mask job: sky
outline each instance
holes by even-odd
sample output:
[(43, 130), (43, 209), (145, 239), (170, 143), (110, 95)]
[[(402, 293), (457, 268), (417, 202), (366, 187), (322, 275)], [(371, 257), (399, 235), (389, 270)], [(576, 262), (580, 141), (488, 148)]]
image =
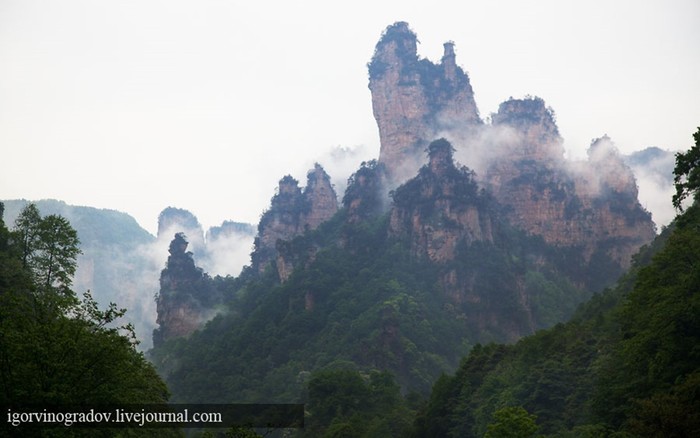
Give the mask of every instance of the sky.
[(257, 224), (283, 175), (290, 174), (305, 184), (305, 174), (318, 160), (340, 187), (361, 161), (379, 157), (379, 136), (371, 105), (366, 65), (384, 28), (397, 21), (407, 21), (419, 38), (419, 55), (439, 63), (445, 41), (454, 41), (458, 64), (469, 74), (481, 116), (486, 119), (508, 97), (540, 96), (554, 109), (569, 158), (582, 158), (592, 139), (608, 134), (624, 154), (654, 145), (667, 150), (687, 150), (700, 123), (700, 4), (697, 0), (577, 1), (329, 1), (118, 0), (0, 0), (0, 199), (59, 199), (71, 204), (113, 209), (131, 214), (146, 229), (155, 234), (159, 212), (167, 206), (189, 209), (206, 228), (230, 220)]

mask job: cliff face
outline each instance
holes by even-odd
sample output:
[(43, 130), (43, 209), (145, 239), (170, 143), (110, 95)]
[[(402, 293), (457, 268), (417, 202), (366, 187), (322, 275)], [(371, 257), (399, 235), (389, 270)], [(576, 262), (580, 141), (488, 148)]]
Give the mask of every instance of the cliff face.
[(319, 164), (315, 164), (314, 168), (307, 175), (307, 183), (304, 191), (304, 195), (310, 207), (308, 214), (303, 219), (303, 228), (315, 229), (322, 223), (331, 218), (338, 211), (338, 202), (336, 193), (330, 181), (330, 177)]
[(230, 221), (224, 221), (221, 226), (214, 226), (209, 228), (206, 233), (206, 239), (207, 243), (216, 242), (222, 239), (229, 238), (233, 236), (255, 236), (255, 229), (253, 225), (245, 223)]
[(498, 158), (489, 166), (484, 179), (485, 184), (500, 203), (506, 207), (507, 216), (511, 223), (532, 234), (542, 236), (546, 242), (554, 245), (579, 247), (587, 261), (599, 249), (623, 268), (628, 267), (631, 255), (642, 245), (649, 242), (655, 235), (654, 225), (649, 214), (642, 208), (637, 199), (638, 191), (633, 173), (607, 137), (595, 141), (589, 150), (587, 162), (569, 163), (564, 160), (562, 142), (552, 115), (540, 98), (518, 100), (512, 99), (499, 107), (499, 112), (493, 116), (494, 129), (510, 129), (513, 135), (509, 144), (503, 145)]
[(493, 242), (492, 217), (486, 208), (486, 200), (479, 191), (472, 172), (454, 166), (452, 146), (445, 139), (434, 141), (429, 147), (429, 164), (421, 169), (418, 175), (394, 191), (394, 205), (391, 211), (389, 233), (394, 236), (408, 236), (411, 243), (411, 252), (414, 257), (424, 257), (434, 262), (441, 263), (454, 259), (458, 245), (464, 243), (469, 245), (477, 241)]
[(375, 49), (374, 55), (369, 65), (369, 85), (372, 95), (373, 112), (378, 125), (381, 145), (379, 162), (385, 164), (390, 180), (397, 183), (416, 173), (423, 158), (422, 151), (437, 134), (456, 125), (480, 125), (481, 123), (468, 76), (456, 63), (453, 43), (445, 43), (442, 61), (437, 65), (425, 59), (419, 59), (417, 55), (417, 38), (405, 22), (399, 22), (387, 28)]
[[(587, 260), (600, 250), (623, 268), (628, 267), (631, 254), (654, 237), (655, 231), (650, 215), (639, 204), (634, 176), (617, 152), (609, 147), (592, 146), (587, 163), (570, 163), (564, 157), (563, 140), (559, 134), (553, 113), (540, 98), (511, 99), (501, 104), (490, 125), (484, 125), (480, 120), (468, 76), (456, 63), (453, 43), (447, 42), (441, 63), (436, 65), (417, 56), (417, 39), (406, 23), (400, 22), (388, 27), (377, 44), (374, 55), (368, 66), (374, 114), (378, 125), (381, 144), (379, 162), (386, 168), (390, 187), (415, 174), (422, 159), (422, 152), (430, 140), (442, 135), (453, 143), (459, 152), (468, 151), (464, 163), (479, 170), (478, 180), (506, 210), (508, 221), (531, 234), (542, 236), (547, 243), (581, 249)], [(442, 258), (447, 254), (432, 248), (433, 257)], [(438, 225), (430, 233), (436, 236), (443, 232)], [(431, 241), (423, 230), (424, 240)]]
[(157, 323), (159, 327), (154, 330), (153, 337), (154, 347), (170, 339), (188, 336), (198, 328), (207, 319), (214, 305), (218, 303), (220, 298), (211, 285), (208, 278), (201, 269), (195, 266), (192, 253), (186, 251), (188, 243), (183, 234), (178, 232), (170, 244), (167, 263), (160, 276), (160, 291), (156, 299), (157, 307)]
[[(278, 259), (277, 245), (279, 241), (287, 241), (309, 230), (315, 229), (322, 223), (331, 218), (338, 211), (337, 197), (328, 175), (320, 165), (316, 164), (314, 168), (307, 175), (307, 184), (303, 192), (298, 185), (298, 181), (290, 176), (286, 176), (280, 180), (278, 192), (272, 199), (270, 209), (264, 213), (258, 226), (258, 235), (255, 240), (254, 251), (251, 256), (253, 268), (258, 272), (263, 272), (272, 261)], [(282, 268), (279, 273), (281, 278), (285, 279), (291, 271), (293, 264), (280, 260), (279, 264)]]
[(347, 212), (347, 221), (350, 223), (357, 223), (385, 212), (388, 204), (388, 199), (386, 196), (387, 179), (385, 166), (379, 163), (375, 160), (362, 163), (360, 169), (351, 176), (348, 181), (348, 185), (343, 198), (343, 205)]

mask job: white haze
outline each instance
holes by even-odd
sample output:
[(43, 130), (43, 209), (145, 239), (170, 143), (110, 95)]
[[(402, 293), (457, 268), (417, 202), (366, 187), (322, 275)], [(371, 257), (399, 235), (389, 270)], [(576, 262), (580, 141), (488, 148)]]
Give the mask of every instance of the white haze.
[[(538, 95), (555, 109), (567, 156), (574, 160), (584, 157), (592, 139), (608, 133), (623, 155), (653, 145), (669, 150), (688, 150), (700, 120), (700, 58), (698, 54), (700, 3), (694, 0), (499, 1), (454, 2), (446, 1), (264, 2), (229, 2), (210, 0), (63, 0), (55, 3), (36, 0), (2, 0), (0, 6), (0, 199), (60, 199), (72, 204), (115, 209), (129, 213), (154, 236), (159, 212), (169, 204), (190, 210), (206, 228), (231, 219), (256, 225), (282, 176), (289, 173), (302, 182), (316, 161), (325, 167), (341, 200), (348, 176), (363, 162), (378, 157), (379, 143), (365, 68), (383, 29), (397, 20), (407, 21), (420, 38), (419, 55), (438, 62), (444, 41), (455, 41), (458, 64), (468, 71), (482, 117), (510, 96)], [(126, 278), (117, 301), (136, 317), (139, 336), (147, 345), (155, 320), (155, 295), (174, 229), (132, 254), (114, 254), (115, 272), (132, 269), (130, 264), (141, 263), (134, 278)], [(186, 231), (197, 265), (213, 275), (238, 274), (252, 251), (252, 237), (235, 236), (207, 243), (198, 229)], [(666, 225), (675, 214), (670, 206), (671, 185), (652, 167), (635, 167), (640, 199), (658, 225)], [(477, 140), (449, 139), (461, 144), (456, 159), (478, 172), (500, 152), (480, 145), (514, 143), (513, 132), (490, 128), (479, 133)]]
[[(161, 232), (152, 243), (141, 245), (128, 252), (114, 252), (109, 263), (109, 270), (121, 274), (122, 281), (113, 296), (100, 296), (103, 307), (109, 301), (115, 301), (120, 306), (128, 309), (125, 321), (130, 322), (134, 325), (137, 336), (141, 342), (140, 349), (146, 350), (152, 346), (152, 332), (157, 327), (156, 320), (157, 313), (155, 297), (160, 289), (159, 278), (169, 255), (168, 248), (176, 233), (184, 233), (189, 243), (187, 250), (193, 253), (195, 264), (210, 276), (238, 275), (243, 267), (248, 264), (253, 241), (253, 235), (231, 233), (206, 242), (200, 228), (174, 223)], [(80, 259), (75, 285), (76, 290), (88, 289), (89, 285), (80, 281), (82, 277)], [(209, 319), (216, 315), (212, 313)]]
[(639, 200), (642, 206), (652, 213), (652, 217), (659, 229), (664, 226), (668, 225), (674, 218), (676, 213), (672, 205), (671, 199), (675, 191), (672, 172), (675, 164), (675, 155), (667, 152), (667, 154), (653, 159), (645, 164), (635, 163), (631, 163), (630, 166), (634, 172), (639, 189)]
[(379, 144), (365, 68), (383, 29), (397, 20), (407, 21), (420, 38), (419, 55), (438, 61), (445, 41), (454, 40), (458, 64), (468, 71), (481, 115), (488, 114), (510, 96), (538, 95), (556, 110), (567, 153), (573, 158), (584, 156), (590, 140), (608, 132), (624, 154), (653, 145), (670, 150), (687, 150), (699, 122), (700, 58), (696, 55), (700, 32), (694, 17), (700, 16), (700, 1), (670, 0), (564, 2), (551, 0), (531, 2), (361, 1), (343, 4), (324, 2), (241, 2), (173, 0), (63, 0), (55, 3), (36, 0), (3, 0), (0, 4), (0, 144), (4, 153), (0, 169), (0, 198), (61, 199), (71, 204), (119, 209), (133, 216), (154, 235), (157, 215), (168, 204), (191, 210), (207, 228), (228, 219), (256, 224), (282, 175), (290, 173), (302, 182), (313, 161), (319, 161), (333, 177), (339, 194), (349, 171), (335, 172), (324, 158), (338, 147), (367, 150), (358, 162), (378, 157)]

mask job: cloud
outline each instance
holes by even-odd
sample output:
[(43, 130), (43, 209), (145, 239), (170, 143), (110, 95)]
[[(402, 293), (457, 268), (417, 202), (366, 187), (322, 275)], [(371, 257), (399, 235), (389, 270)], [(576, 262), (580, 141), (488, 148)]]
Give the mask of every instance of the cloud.
[(338, 145), (327, 149), (313, 160), (305, 163), (307, 170), (313, 168), (314, 163), (319, 163), (324, 169), (331, 179), (332, 183), (339, 201), (341, 201), (347, 187), (348, 178), (356, 171), (360, 168), (362, 162), (370, 161), (375, 157), (376, 153), (367, 144), (359, 144), (352, 146), (344, 146)]
[(211, 275), (218, 275), (223, 276), (230, 275), (234, 276), (238, 275), (243, 267), (250, 264), (250, 255), (252, 251), (255, 234), (255, 228), (247, 224), (238, 224), (230, 222), (224, 222), (221, 227), (216, 227), (222, 231), (217, 233), (213, 232), (214, 228), (210, 229), (207, 233), (206, 246), (207, 257), (202, 261), (202, 268)]
[(673, 180), (673, 170), (675, 166), (675, 152), (652, 147), (625, 156), (625, 160), (634, 172), (639, 188), (639, 199), (642, 206), (652, 213), (652, 218), (658, 227), (667, 226), (675, 217), (676, 213), (672, 206), (671, 199), (675, 191)]

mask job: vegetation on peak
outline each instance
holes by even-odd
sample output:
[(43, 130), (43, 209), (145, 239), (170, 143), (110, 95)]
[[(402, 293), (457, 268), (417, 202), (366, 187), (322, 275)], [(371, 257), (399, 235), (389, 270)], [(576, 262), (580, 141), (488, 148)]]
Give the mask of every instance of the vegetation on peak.
[(541, 124), (547, 128), (555, 135), (559, 134), (554, 110), (550, 107), (546, 106), (545, 102), (542, 98), (535, 96), (527, 96), (522, 99), (516, 99), (511, 96), (509, 99), (499, 104), (498, 112), (490, 114), (494, 125), (505, 124), (515, 126), (519, 126), (537, 124)]
[(386, 212), (387, 208), (387, 201), (385, 193), (387, 178), (386, 166), (376, 160), (372, 160), (368, 162), (362, 162), (360, 168), (348, 178), (347, 187), (342, 201), (343, 205), (352, 221), (366, 220), (377, 216)]
[[(697, 396), (700, 386), (700, 278), (697, 266), (700, 260), (700, 204), (696, 201), (648, 246), (643, 247), (634, 258), (632, 268), (614, 287), (596, 295), (579, 309), (570, 321), (539, 332), (510, 346), (503, 345), (475, 346), (454, 376), (441, 378), (435, 385), (430, 399), (418, 415), (413, 432), (413, 436), (486, 436), (501, 422), (504, 409), (517, 409), (534, 420), (538, 432), (551, 437), (606, 436), (696, 436), (700, 431), (700, 400)], [(678, 155), (677, 175), (693, 171), (698, 165), (683, 166), (693, 150)], [(528, 422), (526, 435), (522, 423), (519, 436), (532, 436), (532, 424)], [(697, 194), (698, 188), (688, 190), (688, 196)], [(700, 145), (700, 133), (696, 138), (696, 146)]]
[(692, 195), (694, 203), (700, 198), (700, 126), (697, 132), (693, 134), (695, 145), (689, 150), (684, 153), (676, 153), (676, 164), (674, 170), (674, 183), (676, 188), (676, 192), (673, 196), (672, 201), (675, 208), (679, 211), (683, 212), (683, 201)]
[(484, 205), (490, 198), (483, 190), (479, 190), (474, 171), (465, 166), (457, 167), (453, 160), (454, 147), (445, 139), (441, 138), (430, 143), (426, 151), (429, 157), (429, 163), (420, 168), (418, 175), (391, 192), (394, 205), (400, 208), (433, 205), (437, 199), (448, 197), (460, 205), (468, 205), (475, 204)]

